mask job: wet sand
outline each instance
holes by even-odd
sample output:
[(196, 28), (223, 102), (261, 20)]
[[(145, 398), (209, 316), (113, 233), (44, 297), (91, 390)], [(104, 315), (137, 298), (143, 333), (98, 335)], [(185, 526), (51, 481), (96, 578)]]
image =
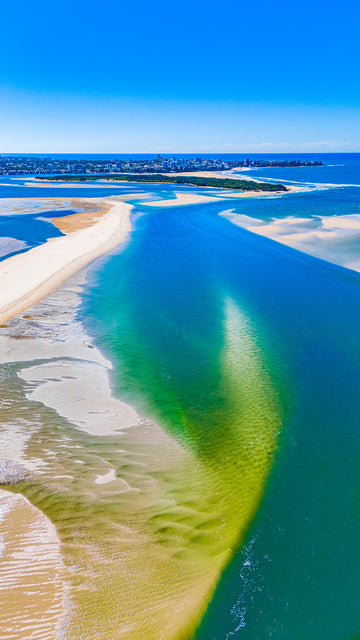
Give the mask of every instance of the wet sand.
[(32, 638), (47, 640), (54, 640), (59, 637), (58, 632), (64, 620), (66, 585), (64, 578), (64, 569), (60, 552), (60, 542), (55, 528), (44, 514), (38, 509), (34, 508), (26, 498), (0, 489), (0, 572), (1, 576), (0, 587), (0, 634), (2, 640), (28, 640)]

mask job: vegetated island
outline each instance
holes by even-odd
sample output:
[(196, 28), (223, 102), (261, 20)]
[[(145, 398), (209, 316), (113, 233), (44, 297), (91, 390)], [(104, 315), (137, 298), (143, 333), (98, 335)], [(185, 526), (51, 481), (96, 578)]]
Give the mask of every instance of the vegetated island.
[(155, 174), (112, 174), (107, 177), (102, 174), (89, 176), (79, 175), (66, 175), (36, 176), (36, 180), (63, 181), (86, 181), (103, 180), (129, 182), (148, 183), (163, 183), (216, 188), (231, 190), (273, 192), (287, 192), (288, 190), (284, 185), (236, 179), (190, 176)]

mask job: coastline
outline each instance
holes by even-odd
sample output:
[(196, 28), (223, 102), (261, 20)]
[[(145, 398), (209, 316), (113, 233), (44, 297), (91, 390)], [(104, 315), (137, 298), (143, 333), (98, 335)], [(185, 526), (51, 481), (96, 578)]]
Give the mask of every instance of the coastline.
[[(2, 285), (0, 296), (0, 325), (42, 299), (72, 275), (96, 258), (115, 248), (119, 244), (125, 240), (131, 229), (130, 216), (132, 205), (110, 199), (101, 202), (106, 208), (99, 212), (75, 214), (66, 218), (54, 218), (53, 222), (61, 230), (66, 231), (67, 235), (56, 238), (51, 238), (47, 242), (24, 253), (16, 255), (5, 260), (0, 264), (0, 277)], [(100, 203), (96, 198), (95, 203)]]

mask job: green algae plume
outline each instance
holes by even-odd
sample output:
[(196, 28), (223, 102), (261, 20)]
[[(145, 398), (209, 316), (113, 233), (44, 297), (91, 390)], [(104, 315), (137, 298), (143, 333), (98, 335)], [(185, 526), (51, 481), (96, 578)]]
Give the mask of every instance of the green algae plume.
[[(55, 523), (60, 537), (70, 591), (71, 611), (65, 632), (72, 640), (104, 640), (111, 637), (127, 640), (185, 640), (191, 637), (210, 599), (221, 573), (241, 541), (258, 505), (272, 460), (282, 419), (281, 406), (266, 357), (258, 344), (254, 325), (229, 298), (224, 304), (222, 343), (218, 365), (218, 388), (206, 391), (215, 394), (216, 402), (200, 401), (196, 415), (171, 385), (167, 385), (172, 399), (176, 398), (184, 435), (179, 444), (174, 437), (174, 425), (160, 421), (160, 427), (149, 420), (118, 435), (95, 437), (79, 431), (41, 403), (27, 401), (21, 388), (4, 400), (2, 422), (6, 423), (9, 413), (19, 415), (26, 409), (28, 421), (32, 419), (38, 425), (27, 444), (26, 457), (41, 461), (41, 473), (31, 474), (8, 488), (24, 495)], [(96, 478), (114, 470), (114, 480), (98, 485)], [(13, 379), (13, 367), (7, 373)]]

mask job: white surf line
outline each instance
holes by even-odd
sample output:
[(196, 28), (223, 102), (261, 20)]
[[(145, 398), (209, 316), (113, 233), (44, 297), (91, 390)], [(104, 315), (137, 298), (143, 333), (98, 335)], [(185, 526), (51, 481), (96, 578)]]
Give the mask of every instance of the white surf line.
[(64, 236), (49, 239), (46, 243), (21, 254), (9, 258), (0, 264), (0, 325), (46, 296), (68, 278), (97, 257), (109, 251), (125, 240), (131, 229), (130, 214), (132, 205), (114, 200), (103, 200), (105, 204), (112, 205), (110, 210), (92, 225), (84, 229), (74, 231)]

